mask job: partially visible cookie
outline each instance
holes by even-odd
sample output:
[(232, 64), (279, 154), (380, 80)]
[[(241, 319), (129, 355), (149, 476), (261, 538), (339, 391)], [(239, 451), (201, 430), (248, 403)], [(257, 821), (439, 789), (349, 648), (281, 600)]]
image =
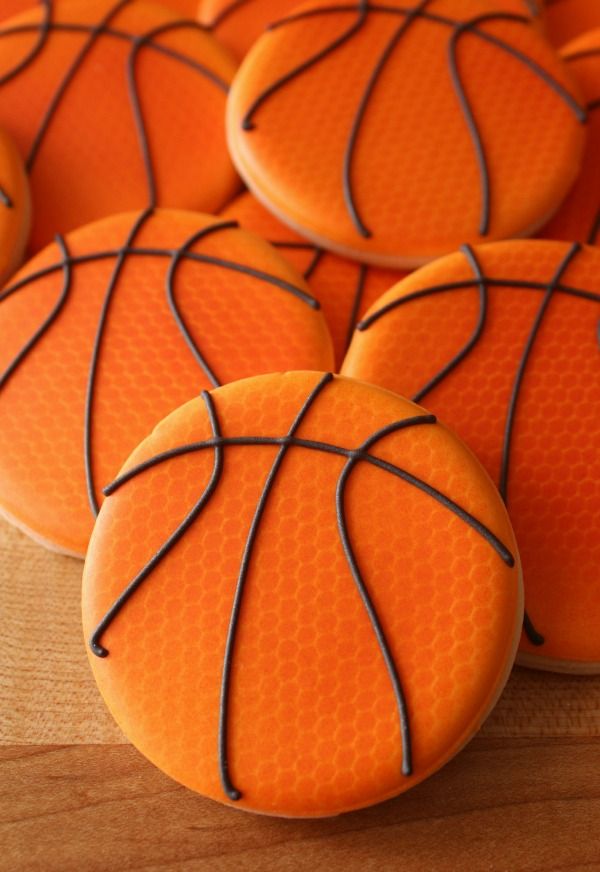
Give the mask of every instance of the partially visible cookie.
[(31, 207), (29, 186), (22, 159), (12, 139), (4, 130), (0, 129), (0, 282), (4, 282), (18, 267), (22, 261), (31, 226)]
[(586, 113), (573, 78), (520, 0), (447, 0), (404, 3), (394, 0), (385, 7), (361, 2), (352, 7), (340, 0), (313, 0), (276, 23), (252, 48), (237, 74), (228, 99), (227, 126), (231, 154), (248, 187), (279, 218), (318, 245), (364, 262), (406, 270), (458, 247), (462, 243), (531, 235), (551, 218), (577, 177), (584, 146)]
[(228, 47), (240, 61), (257, 39), (271, 23), (282, 18), (298, 6), (298, 0), (240, 0), (200, 0), (197, 13), (199, 21), (216, 36), (218, 40)]
[(115, 476), (128, 454), (165, 414), (206, 388), (265, 371), (332, 367), (332, 343), (320, 307), (297, 272), (266, 242), (224, 220), (196, 213), (162, 210), (113, 216), (57, 239), (20, 271), (0, 296), (0, 512), (50, 548), (83, 556), (105, 485)]
[(235, 194), (239, 182), (226, 149), (224, 122), (225, 99), (235, 66), (229, 53), (196, 22), (183, 20), (181, 14), (145, 0), (53, 0), (51, 7), (42, 3), (0, 24), (0, 123), (12, 134), (24, 158), (29, 175), (33, 201), (33, 224), (29, 250), (33, 253), (52, 240), (56, 232), (64, 233), (114, 212), (157, 206), (217, 211)]
[(541, 237), (585, 242), (591, 244), (600, 244), (600, 36), (600, 27), (582, 36), (570, 43), (561, 51), (561, 55), (577, 79), (587, 105), (588, 121), (588, 138), (582, 166), (577, 181), (554, 217), (539, 233)]
[(470, 739), (497, 700), (511, 668), (522, 621), (522, 594), (518, 556), (507, 513), (491, 481), (469, 450), (420, 406), (370, 385), (319, 373), (271, 374), (230, 384), (194, 399), (163, 420), (129, 458), (101, 509), (86, 560), (83, 585), (83, 621), (92, 669), (104, 699), (125, 734), (141, 752), (173, 778), (207, 796), (242, 809), (294, 818), (332, 815), (372, 804), (407, 790), (440, 768)]
[(424, 405), (458, 433), (482, 460), (506, 501), (518, 541), (524, 570), (526, 623), (520, 649), (520, 662), (540, 668), (577, 672), (600, 672), (600, 451), (600, 249), (566, 243), (536, 240), (503, 242), (461, 251), (421, 269), (382, 297), (359, 324), (341, 371), (396, 391)]
[(304, 277), (314, 294), (320, 302), (332, 336), (337, 366), (341, 366), (342, 361), (358, 319), (382, 293), (392, 287), (405, 276), (405, 272), (368, 266), (336, 255), (315, 246), (282, 223), (258, 202), (248, 191), (238, 197), (221, 212), (222, 217), (236, 220), (244, 227), (260, 235), (276, 247)]
[(595, 0), (545, 0), (545, 9), (544, 16), (549, 37), (554, 44), (562, 46), (587, 31), (600, 27), (600, 4)]

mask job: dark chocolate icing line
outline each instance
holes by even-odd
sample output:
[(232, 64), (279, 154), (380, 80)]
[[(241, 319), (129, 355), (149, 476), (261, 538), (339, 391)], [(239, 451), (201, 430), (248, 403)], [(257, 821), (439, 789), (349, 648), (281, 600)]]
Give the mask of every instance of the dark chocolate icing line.
[(349, 568), (366, 612), (368, 616), (390, 679), (395, 699), (400, 726), (402, 753), (402, 774), (409, 777), (412, 773), (412, 752), (409, 717), (406, 700), (396, 664), (382, 625), (361, 572), (352, 546), (347, 524), (344, 499), (347, 482), (355, 466), (361, 459), (361, 452), (368, 452), (371, 447), (388, 435), (414, 426), (436, 424), (436, 418), (432, 415), (423, 416), (419, 415), (389, 425), (377, 431), (360, 445), (358, 452), (351, 455), (344, 466), (337, 483), (336, 492), (336, 515), (340, 539)]
[(403, 20), (392, 35), (372, 70), (356, 111), (345, 148), (342, 173), (343, 177), (342, 187), (346, 207), (357, 232), (365, 238), (369, 238), (373, 235), (362, 219), (358, 210), (352, 184), (352, 170), (357, 141), (366, 110), (381, 74), (402, 38), (430, 2), (432, 0), (420, 0), (414, 8)]
[(283, 443), (279, 449), (264, 484), (249, 530), (240, 565), (240, 569), (236, 586), (227, 636), (223, 666), (219, 718), (219, 735), (218, 739), (220, 779), (225, 793), (233, 801), (239, 800), (243, 794), (234, 786), (229, 773), (228, 739), (229, 705), (231, 674), (241, 606), (254, 546), (266, 504), (283, 461), (290, 445), (288, 440), (293, 437), (315, 401), (325, 386), (332, 380), (333, 376), (329, 373), (322, 377), (308, 396), (294, 420)]
[[(439, 293), (446, 293), (476, 287), (480, 283), (476, 280), (465, 280), (428, 287), (392, 301), (359, 322), (356, 329), (361, 332), (368, 329), (381, 318), (404, 304)], [(524, 290), (546, 291), (548, 286), (538, 282), (520, 280), (492, 278), (486, 276), (485, 279), (487, 287), (501, 287)], [(600, 294), (572, 287), (558, 282), (555, 287), (556, 292), (584, 299), (593, 302), (600, 302)]]
[(508, 503), (508, 485), (512, 439), (512, 434), (521, 390), (528, 362), (541, 326), (551, 300), (556, 290), (557, 284), (581, 248), (579, 243), (574, 243), (561, 261), (546, 290), (525, 345), (517, 370), (509, 402), (504, 435), (499, 486), (499, 490), (505, 502)]
[(131, 0), (119, 0), (90, 31), (88, 37), (68, 68), (46, 109), (40, 125), (32, 143), (25, 162), (27, 171), (31, 171), (43, 139), (54, 115), (66, 91), (87, 55), (97, 39), (102, 34), (104, 27), (108, 25), (112, 19)]
[(166, 281), (166, 293), (169, 306), (179, 329), (194, 358), (203, 371), (213, 387), (218, 387), (220, 382), (215, 373), (208, 363), (196, 344), (182, 315), (176, 303), (174, 283), (176, 271), (184, 254), (196, 243), (210, 235), (229, 229), (236, 229), (239, 225), (234, 221), (227, 221), (206, 227), (192, 235), (174, 255), (168, 270)]
[(585, 49), (571, 54), (562, 56), (563, 60), (569, 63), (573, 61), (577, 61), (583, 59), (591, 57), (596, 57), (600, 55), (600, 46), (595, 48)]
[(43, 48), (50, 31), (52, 11), (52, 0), (41, 0), (44, 14), (41, 24), (34, 26), (38, 33), (37, 40), (27, 55), (19, 62), (17, 66), (0, 77), (0, 86), (4, 85), (13, 78), (20, 74), (37, 56)]
[(303, 278), (307, 281), (310, 279), (317, 267), (321, 261), (325, 253), (323, 249), (315, 247), (312, 258), (308, 266), (303, 274)]
[[(218, 484), (223, 466), (223, 452), (220, 444), (214, 443), (214, 464), (210, 479), (201, 496), (192, 509), (159, 549), (138, 573), (106, 613), (94, 631), (89, 642), (91, 651), (98, 657), (106, 657), (109, 653), (108, 649), (101, 644), (102, 637), (128, 601), (153, 571), (169, 553), (192, 525), (210, 499)], [(213, 434), (217, 440), (221, 435), (217, 416), (213, 401), (209, 394), (203, 390), (201, 395), (205, 403)]]
[(367, 12), (367, 0), (359, 0), (353, 9), (358, 16), (351, 26), (325, 48), (317, 52), (292, 70), (277, 80), (260, 94), (251, 105), (241, 122), (242, 128), (248, 132), (254, 128), (252, 117), (265, 101), (284, 86), (317, 64), (325, 57), (330, 55), (347, 42), (361, 29), (366, 20)]
[(358, 266), (358, 276), (353, 298), (352, 306), (348, 322), (344, 348), (346, 352), (350, 344), (357, 321), (359, 312), (361, 308), (365, 284), (368, 271), (368, 267), (363, 263)]
[(598, 237), (600, 233), (600, 208), (597, 213), (589, 235), (586, 243), (594, 245), (598, 243)]
[[(62, 236), (56, 236), (56, 243), (64, 255), (64, 261), (62, 267), (64, 274), (64, 281), (62, 290), (57, 302), (43, 323), (18, 353), (0, 376), (0, 391), (2, 389), (21, 363), (55, 321), (60, 313), (71, 289), (72, 271), (69, 261), (67, 246)], [(6, 297), (0, 297), (1, 302)]]
[(273, 240), (269, 240), (271, 245), (276, 248), (286, 248), (292, 250), (297, 250), (314, 251), (315, 247), (312, 243), (306, 242), (285, 241)]
[(366, 238), (372, 236), (357, 210), (351, 182), (351, 170), (362, 120), (378, 78), (406, 29), (414, 20), (421, 19), (451, 27), (453, 31), (449, 41), (448, 54), (450, 77), (475, 150), (475, 155), (479, 171), (482, 194), (482, 205), (479, 232), (482, 236), (488, 235), (491, 218), (491, 199), (489, 167), (483, 141), (459, 73), (456, 52), (459, 40), (466, 32), (492, 44), (526, 66), (565, 102), (581, 123), (586, 122), (586, 113), (564, 86), (535, 61), (504, 40), (479, 29), (479, 25), (494, 21), (507, 21), (531, 26), (531, 17), (501, 12), (490, 12), (466, 21), (458, 21), (430, 13), (426, 8), (428, 0), (422, 0), (411, 8), (377, 6), (365, 0), (357, 6), (324, 7), (294, 14), (271, 25), (273, 31), (285, 25), (318, 15), (360, 11), (360, 17), (341, 37), (267, 87), (253, 102), (241, 122), (241, 128), (247, 131), (254, 129), (253, 116), (263, 103), (287, 83), (330, 55), (360, 29), (370, 13), (379, 12), (405, 17), (401, 26), (397, 29), (378, 60), (361, 100), (351, 128), (344, 155), (342, 175), (342, 189), (347, 211), (358, 234)]
[(0, 203), (6, 208), (13, 208), (13, 204), (12, 200), (8, 194), (4, 189), (5, 188), (0, 187)]
[(130, 469), (104, 488), (104, 495), (110, 496), (138, 475), (164, 462), (187, 454), (212, 448), (216, 445), (225, 446), (293, 445), (297, 447), (349, 458), (359, 455), (359, 459), (393, 475), (427, 494), (453, 513), (485, 540), (507, 566), (514, 566), (514, 557), (508, 549), (493, 532), (458, 504), (435, 488), (401, 468), (366, 452), (314, 440), (283, 437), (263, 437), (241, 436), (191, 443), (161, 453)]
[(127, 257), (126, 251), (133, 243), (138, 232), (146, 221), (152, 214), (152, 209), (139, 213), (129, 233), (123, 250), (116, 258), (112, 274), (107, 287), (99, 316), (89, 369), (85, 403), (84, 420), (84, 459), (86, 486), (90, 507), (93, 515), (97, 516), (99, 509), (99, 505), (96, 495), (92, 443), (92, 423), (98, 362), (106, 324), (110, 307), (119, 278)]
[(473, 250), (469, 245), (465, 245), (460, 248), (477, 278), (477, 286), (479, 294), (479, 316), (472, 335), (460, 351), (412, 397), (414, 402), (420, 403), (427, 394), (450, 374), (469, 354), (478, 342), (482, 334), (487, 316), (488, 298), (486, 282), (479, 263)]
[[(117, 258), (124, 254), (130, 256), (162, 257), (171, 259), (178, 254), (178, 249), (172, 249), (144, 248), (123, 248), (91, 253), (75, 257), (69, 257), (68, 260), (47, 266), (24, 277), (7, 288), (0, 293), (0, 303), (7, 298), (32, 282), (63, 269), (66, 264), (73, 266), (111, 258)], [(185, 252), (181, 258), (222, 268), (248, 275), (291, 294), (295, 297), (316, 310), (320, 309), (320, 304), (311, 294), (278, 277), (239, 263), (210, 257), (193, 252)]]
[[(218, 88), (227, 94), (229, 90), (229, 85), (215, 73), (192, 58), (181, 53), (167, 46), (152, 42), (147, 42), (146, 47), (182, 63), (214, 82)], [(71, 33), (91, 33), (94, 27), (90, 25), (74, 23), (52, 22), (48, 29), (52, 31)], [(139, 38), (134, 34), (111, 27), (104, 27), (101, 35), (133, 43)], [(0, 37), (39, 30), (39, 24), (26, 24), (0, 30)], [(193, 27), (200, 32), (207, 32), (200, 24), (189, 20), (180, 23), (188, 27)], [(6, 75), (12, 77), (13, 71)], [(4, 80), (0, 79), (0, 86)]]

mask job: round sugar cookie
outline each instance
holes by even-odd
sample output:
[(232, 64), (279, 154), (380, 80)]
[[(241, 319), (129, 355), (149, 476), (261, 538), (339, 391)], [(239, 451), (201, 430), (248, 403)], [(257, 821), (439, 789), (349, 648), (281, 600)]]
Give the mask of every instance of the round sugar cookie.
[(25, 160), (31, 183), (34, 219), (29, 251), (36, 252), (59, 234), (115, 212), (156, 206), (217, 211), (234, 195), (239, 181), (226, 151), (224, 117), (227, 90), (235, 68), (229, 53), (195, 22), (182, 20), (181, 14), (145, 0), (54, 0), (51, 6), (41, 4), (0, 24), (0, 124), (12, 133)]
[(423, 409), (389, 392), (353, 380), (314, 373), (270, 374), (231, 384), (196, 398), (166, 418), (130, 457), (103, 503), (83, 571), (83, 623), (92, 670), (105, 700), (123, 731), (141, 752), (176, 780), (211, 798), (252, 811), (283, 816), (325, 816), (369, 805), (405, 791), (438, 769), (469, 740), (496, 701), (511, 668), (522, 621), (521, 579), (516, 547), (506, 511), (490, 479), (468, 449)]
[(532, 234), (549, 220), (575, 180), (584, 148), (586, 115), (572, 77), (519, 0), (447, 0), (378, 4), (313, 1), (279, 22), (258, 40), (239, 70), (227, 101), (227, 132), (232, 157), (249, 188), (282, 220), (321, 246), (363, 261), (406, 270), (466, 243)]
[(198, 8), (198, 20), (217, 37), (240, 61), (258, 38), (270, 24), (290, 13), (298, 4), (298, 0), (240, 0), (200, 0)]
[(526, 621), (520, 648), (520, 662), (538, 668), (577, 672), (600, 672), (600, 574), (600, 358), (598, 326), (600, 315), (600, 250), (555, 241), (508, 241), (461, 251), (419, 270), (381, 298), (358, 326), (341, 371), (415, 398), (456, 431), (482, 460), (506, 501), (520, 549), (524, 572)]
[(590, 244), (600, 244), (600, 164), (598, 157), (600, 150), (600, 27), (567, 44), (561, 54), (577, 79), (587, 105), (589, 133), (580, 174), (574, 186), (554, 217), (540, 232), (541, 237), (584, 242)]
[(21, 157), (13, 140), (4, 130), (0, 128), (0, 282), (4, 282), (18, 267), (22, 261), (31, 225), (31, 207), (29, 185)]
[(241, 226), (262, 236), (278, 249), (303, 276), (321, 305), (332, 336), (337, 368), (341, 364), (357, 321), (375, 300), (404, 277), (407, 272), (395, 270), (372, 267), (332, 254), (312, 244), (282, 223), (259, 203), (249, 192), (244, 192), (221, 212), (221, 217), (238, 220)]
[(112, 216), (60, 238), (27, 264), (0, 294), (0, 506), (0, 513), (50, 548), (83, 557), (104, 487), (116, 474), (127, 456), (162, 417), (206, 388), (259, 373), (292, 368), (321, 369), (333, 365), (331, 339), (318, 304), (297, 272), (265, 241), (215, 217), (183, 211), (161, 210)]
[(553, 43), (559, 46), (563, 46), (576, 37), (590, 30), (600, 27), (600, 4), (595, 0), (545, 0), (544, 18), (548, 35)]

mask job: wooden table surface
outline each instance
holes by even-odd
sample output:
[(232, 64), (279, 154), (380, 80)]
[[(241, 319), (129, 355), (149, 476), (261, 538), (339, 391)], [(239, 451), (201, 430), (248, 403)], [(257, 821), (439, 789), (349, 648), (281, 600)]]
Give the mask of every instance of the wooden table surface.
[(80, 626), (79, 605), (81, 562), (49, 553), (0, 521), (0, 871), (5, 872), (164, 872), (168, 870), (299, 870), (371, 870), (501, 872), (546, 872), (560, 870), (600, 870), (600, 677), (567, 677), (516, 669), (496, 709), (470, 745), (442, 771), (406, 795), (370, 809), (326, 820), (295, 821), (253, 816), (204, 799), (169, 780), (128, 744), (103, 706), (88, 668)]

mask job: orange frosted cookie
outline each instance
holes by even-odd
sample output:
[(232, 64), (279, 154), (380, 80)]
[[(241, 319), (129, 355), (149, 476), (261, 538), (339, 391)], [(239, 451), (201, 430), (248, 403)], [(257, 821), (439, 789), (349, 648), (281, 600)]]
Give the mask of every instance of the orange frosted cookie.
[(285, 222), (324, 247), (368, 262), (407, 269), (468, 242), (532, 234), (550, 218), (576, 179), (585, 140), (585, 112), (572, 77), (519, 0), (447, 0), (385, 3), (309, 2), (275, 25), (259, 39), (243, 63), (230, 92), (227, 111), (228, 138), (232, 157), (249, 188)]
[(596, 0), (545, 0), (545, 10), (544, 17), (549, 37), (555, 44), (561, 46), (578, 36), (589, 30), (600, 27), (600, 3)]
[(164, 415), (208, 387), (258, 373), (291, 368), (321, 369), (333, 365), (331, 342), (319, 305), (295, 270), (266, 242), (221, 219), (190, 212), (162, 211), (116, 215), (61, 237), (32, 260), (0, 294), (0, 512), (50, 548), (83, 556), (104, 487), (116, 474), (129, 453)]
[(91, 664), (101, 692), (121, 728), (142, 753), (178, 781), (210, 797), (248, 810), (287, 816), (323, 816), (365, 806), (403, 792), (437, 770), (467, 742), (492, 707), (508, 676), (519, 636), (522, 613), (520, 570), (510, 522), (496, 489), (469, 450), (423, 409), (389, 392), (353, 380), (314, 373), (270, 374), (231, 384), (192, 400), (165, 419), (131, 456), (109, 489), (92, 537), (84, 571), (83, 620)]
[(581, 171), (573, 188), (552, 220), (539, 234), (544, 237), (567, 240), (574, 240), (595, 244), (600, 243), (600, 163), (598, 159), (600, 152), (600, 27), (573, 41), (561, 51), (562, 56), (577, 79), (586, 102), (589, 121), (589, 133)]
[(26, 161), (32, 190), (34, 217), (30, 251), (37, 251), (55, 236), (111, 213), (155, 205), (216, 211), (236, 192), (237, 178), (226, 149), (224, 123), (225, 99), (234, 68), (230, 55), (196, 23), (182, 20), (181, 14), (145, 0), (118, 2), (113, 0), (54, 0), (51, 6), (41, 4), (0, 24), (0, 124), (12, 133)]
[(0, 129), (0, 282), (5, 281), (21, 263), (30, 229), (31, 219), (31, 210), (29, 186), (22, 160), (14, 143), (10, 137), (4, 130)]
[(402, 279), (406, 273), (401, 271), (371, 267), (335, 255), (315, 246), (283, 224), (267, 210), (249, 193), (245, 192), (238, 197), (221, 213), (221, 217), (238, 220), (242, 226), (260, 235), (276, 247), (304, 277), (314, 294), (320, 302), (332, 335), (337, 365), (341, 364), (357, 320), (381, 294)]
[(200, 0), (198, 8), (198, 20), (207, 28), (241, 60), (268, 25), (288, 14), (298, 5), (298, 0)]
[(524, 565), (526, 620), (520, 651), (521, 662), (541, 668), (585, 672), (600, 671), (600, 578), (600, 366), (598, 336), (600, 309), (600, 250), (551, 241), (510, 241), (463, 250), (424, 268), (381, 297), (357, 327), (342, 371), (415, 398), (455, 430), (480, 457), (506, 500)]

